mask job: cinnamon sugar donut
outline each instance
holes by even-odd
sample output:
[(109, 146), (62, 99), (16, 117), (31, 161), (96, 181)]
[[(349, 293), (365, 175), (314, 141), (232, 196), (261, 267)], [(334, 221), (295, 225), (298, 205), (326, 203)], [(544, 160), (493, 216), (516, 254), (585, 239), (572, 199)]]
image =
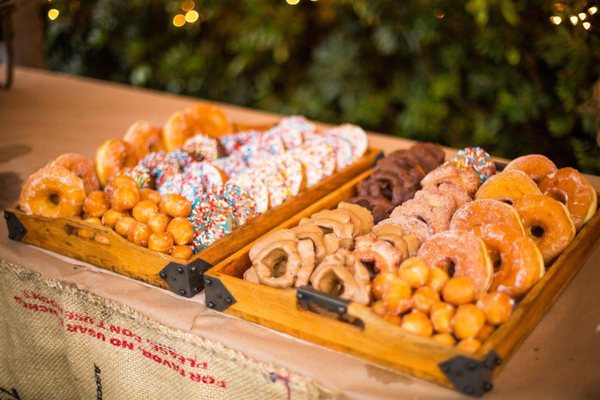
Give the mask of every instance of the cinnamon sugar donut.
[(548, 196), (540, 195), (529, 195), (518, 199), (513, 205), (522, 220), (526, 233), (535, 243), (538, 247), (542, 255), (544, 261), (547, 265), (552, 261), (567, 247), (574, 237), (576, 232), (574, 223), (566, 207), (558, 201)]
[(438, 186), (442, 183), (455, 183), (460, 185), (472, 197), (481, 185), (481, 180), (475, 171), (471, 168), (466, 168), (453, 164), (446, 164), (437, 168), (429, 173), (421, 182), (422, 187), (425, 188), (429, 186)]
[(539, 184), (546, 176), (557, 171), (556, 165), (548, 158), (540, 154), (532, 154), (519, 157), (508, 163), (504, 170), (506, 171), (515, 169), (526, 173), (535, 182)]
[(132, 146), (126, 141), (118, 139), (109, 139), (102, 144), (96, 151), (94, 165), (100, 184), (104, 187), (108, 182), (110, 178), (122, 169), (126, 167), (134, 167), (137, 163), (138, 159)]
[(402, 217), (391, 218), (384, 220), (379, 223), (380, 225), (389, 223), (399, 225), (403, 230), (406, 235), (413, 234), (417, 236), (418, 240), (422, 243), (431, 237), (434, 233), (431, 227), (426, 223), (422, 220), (416, 217), (410, 217), (400, 216)]
[(69, 170), (82, 179), (86, 193), (89, 193), (95, 190), (99, 189), (99, 185), (98, 178), (94, 169), (93, 163), (84, 156), (76, 153), (67, 153), (61, 155), (51, 162), (49, 166), (60, 166)]
[(393, 245), (383, 240), (378, 240), (376, 236), (372, 234), (368, 234), (366, 235), (355, 237), (355, 247), (353, 253), (362, 263), (374, 263), (375, 272), (393, 272), (397, 271), (400, 264), (403, 261), (404, 257), (403, 253)]
[(435, 233), (447, 230), (449, 226), (450, 219), (455, 210), (455, 203), (453, 199), (447, 195), (442, 194), (432, 189), (428, 191), (422, 190), (417, 192), (414, 198), (405, 202), (400, 206), (395, 208), (390, 217), (394, 219), (401, 219), (401, 217), (415, 217), (424, 221)]
[(512, 205), (518, 199), (526, 195), (537, 195), (541, 194), (540, 190), (533, 180), (525, 173), (516, 169), (512, 169), (497, 174), (489, 178), (479, 189), (475, 195), (475, 199), (495, 199)]
[(41, 169), (28, 177), (22, 189), (19, 199), (19, 207), (26, 213), (51, 218), (69, 217), (81, 215), (84, 201), (86, 197), (83, 180), (66, 168), (59, 166), (49, 166)]
[(131, 144), (135, 151), (137, 158), (141, 160), (144, 157), (149, 153), (158, 151), (162, 149), (161, 137), (162, 133), (162, 129), (146, 121), (140, 120), (131, 125), (128, 129), (123, 138), (123, 140)]
[(423, 189), (427, 191), (436, 191), (436, 192), (448, 195), (454, 200), (455, 206), (455, 210), (461, 207), (465, 204), (471, 202), (472, 200), (468, 193), (460, 184), (448, 182), (440, 183), (436, 188), (433, 186), (429, 186)]
[(440, 268), (448, 272), (450, 276), (466, 277), (472, 280), (478, 292), (483, 294), (489, 287), (493, 277), (493, 268), (484, 242), (472, 233), (467, 231), (457, 230), (438, 233), (422, 244), (416, 256), (423, 259), (428, 265)]
[(597, 208), (597, 195), (595, 190), (586, 178), (576, 170), (572, 168), (562, 168), (546, 176), (540, 183), (539, 187), (542, 193), (555, 199), (566, 205), (572, 218), (577, 231), (593, 216)]
[(450, 222), (450, 229), (453, 230), (459, 229), (473, 231), (477, 236), (481, 229), (489, 225), (500, 225), (521, 235), (525, 234), (519, 215), (513, 207), (503, 202), (492, 199), (479, 199), (464, 205), (455, 212)]

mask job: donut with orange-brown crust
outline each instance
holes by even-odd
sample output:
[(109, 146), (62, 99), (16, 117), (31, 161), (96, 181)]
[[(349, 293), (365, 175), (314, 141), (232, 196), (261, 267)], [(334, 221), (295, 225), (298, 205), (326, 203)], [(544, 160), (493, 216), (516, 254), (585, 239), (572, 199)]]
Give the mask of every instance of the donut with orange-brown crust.
[(162, 149), (162, 129), (146, 121), (140, 120), (132, 124), (128, 129), (123, 138), (123, 140), (131, 144), (135, 151), (138, 159), (141, 159), (149, 153), (158, 151)]
[(51, 162), (48, 166), (61, 166), (69, 170), (82, 179), (85, 187), (86, 193), (99, 189), (99, 182), (92, 162), (88, 160), (85, 156), (75, 153), (66, 153), (61, 155)]
[(513, 168), (512, 170), (504, 171), (488, 178), (478, 190), (475, 195), (475, 199), (493, 199), (505, 202), (511, 205), (518, 199), (526, 195), (531, 195), (542, 194), (534, 181), (524, 172)]
[(532, 178), (533, 181), (539, 184), (546, 176), (558, 170), (557, 169), (556, 165), (548, 158), (540, 154), (531, 154), (529, 155), (521, 156), (511, 161), (504, 169), (504, 171), (512, 170), (514, 169), (522, 171)]
[(116, 174), (122, 169), (126, 167), (132, 167), (136, 165), (138, 161), (135, 150), (130, 143), (120, 139), (109, 139), (102, 144), (97, 150), (95, 154), (94, 165), (100, 184), (104, 187), (112, 176)]
[(595, 214), (597, 207), (597, 195), (595, 190), (586, 178), (575, 169), (567, 167), (568, 168), (562, 168), (548, 175), (540, 182), (539, 186), (542, 193), (559, 201), (567, 207), (575, 225), (577, 231)]

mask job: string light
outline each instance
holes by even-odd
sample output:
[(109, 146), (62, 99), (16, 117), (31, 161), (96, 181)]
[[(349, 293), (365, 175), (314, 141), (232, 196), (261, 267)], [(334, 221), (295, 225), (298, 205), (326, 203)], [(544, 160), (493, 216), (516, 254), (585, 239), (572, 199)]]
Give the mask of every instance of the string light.
[(578, 21), (579, 21), (577, 17), (578, 16), (570, 16), (569, 18), (571, 22), (574, 26), (577, 25)]
[(173, 21), (173, 25), (177, 27), (181, 27), (185, 24), (186, 20), (185, 16), (182, 14), (178, 14), (174, 16)]
[(591, 24), (589, 22), (585, 22), (581, 25), (583, 25), (584, 29), (589, 30), (591, 28)]
[(587, 15), (586, 14), (582, 12), (583, 13), (579, 13), (578, 15), (579, 19), (583, 20), (582, 21), (586, 19), (587, 17)]
[(188, 12), (194, 9), (195, 7), (195, 2), (191, 0), (187, 0), (182, 3), (181, 8), (183, 11)]
[(187, 11), (185, 15), (185, 20), (190, 23), (192, 23), (196, 22), (199, 18), (199, 14), (198, 12), (194, 10), (189, 10), (191, 11)]
[(290, 5), (296, 5), (298, 4), (300, 0), (286, 0), (286, 2)]
[(588, 13), (591, 15), (594, 15), (598, 10), (598, 8), (594, 6), (595, 7), (591, 7), (588, 9)]
[(443, 10), (439, 9), (435, 9), (434, 12), (434, 14), (435, 18), (439, 19), (443, 19), (445, 16), (445, 14)]
[(559, 16), (551, 16), (550, 19), (551, 22), (556, 25), (560, 25), (562, 21), (562, 18)]
[(559, 3), (555, 3), (554, 6), (556, 10), (560, 12), (564, 11), (565, 6), (563, 5), (565, 4)]
[(49, 19), (53, 21), (59, 16), (60, 12), (60, 11), (54, 8), (51, 9), (47, 11), (49, 12), (47, 14)]

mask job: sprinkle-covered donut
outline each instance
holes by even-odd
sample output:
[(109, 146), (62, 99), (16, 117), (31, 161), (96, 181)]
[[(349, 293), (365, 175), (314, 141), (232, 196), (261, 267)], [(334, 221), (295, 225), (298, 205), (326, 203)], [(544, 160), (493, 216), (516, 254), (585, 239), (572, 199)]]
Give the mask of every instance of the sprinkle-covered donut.
[(250, 193), (240, 187), (228, 182), (224, 186), (222, 191), (220, 194), (232, 207), (232, 211), (237, 221), (237, 225), (242, 225), (253, 218), (257, 215), (256, 208), (256, 204)]
[(194, 228), (194, 237), (191, 246), (195, 253), (209, 246), (219, 239), (229, 234), (237, 227), (238, 223), (234, 213), (234, 208), (222, 196), (213, 193), (207, 192), (193, 204), (192, 210), (188, 217)]
[(218, 144), (216, 139), (200, 134), (198, 134), (186, 140), (182, 147), (183, 151), (191, 155), (195, 160), (200, 161), (204, 160), (209, 161), (216, 161), (219, 155)]
[(496, 168), (495, 164), (491, 159), (491, 155), (479, 147), (467, 147), (458, 151), (456, 155), (449, 161), (455, 163), (459, 166), (472, 168), (480, 178), (483, 183), (490, 177), (496, 173)]

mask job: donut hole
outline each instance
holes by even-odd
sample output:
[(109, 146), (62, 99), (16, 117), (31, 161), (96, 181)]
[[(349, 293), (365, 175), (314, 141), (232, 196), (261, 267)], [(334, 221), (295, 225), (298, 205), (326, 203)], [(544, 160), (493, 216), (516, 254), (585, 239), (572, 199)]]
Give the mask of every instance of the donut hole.
[(504, 203), (509, 204), (507, 205), (513, 206), (513, 201), (509, 199), (502, 199), (501, 201)]
[(541, 238), (544, 234), (545, 231), (544, 228), (538, 225), (534, 225), (530, 227), (530, 231), (532, 235), (533, 236), (537, 238)]
[(491, 251), (487, 254), (489, 254), (491, 262), (493, 267), (494, 273), (497, 273), (500, 269), (502, 264), (502, 260), (501, 255), (498, 251)]
[(449, 260), (447, 271), (449, 277), (454, 277), (454, 276), (456, 272), (456, 265), (453, 260)]
[(362, 264), (365, 266), (369, 274), (370, 279), (373, 280), (377, 275), (377, 273), (375, 267), (375, 262), (374, 260), (370, 260), (364, 261), (361, 259)]
[(49, 197), (49, 201), (54, 205), (58, 205), (60, 202), (60, 197), (58, 194), (54, 193), (51, 193)]
[(560, 202), (565, 205), (567, 205), (568, 201), (567, 200), (567, 195), (565, 192), (561, 191), (554, 190), (550, 190), (545, 194), (552, 198)]

